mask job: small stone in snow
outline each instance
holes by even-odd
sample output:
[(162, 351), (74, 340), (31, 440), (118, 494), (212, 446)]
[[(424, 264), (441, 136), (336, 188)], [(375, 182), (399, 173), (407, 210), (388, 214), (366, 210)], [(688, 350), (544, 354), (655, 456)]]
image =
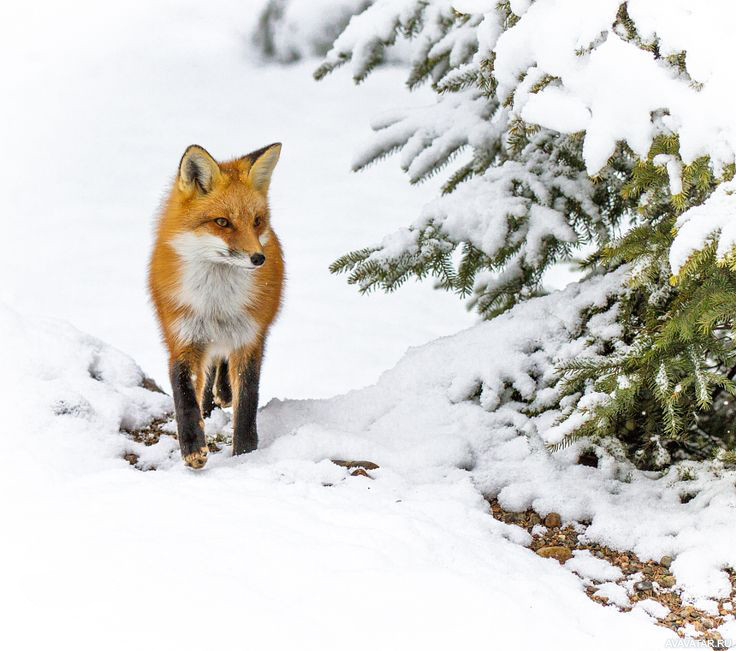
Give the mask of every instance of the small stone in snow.
[(665, 588), (673, 588), (676, 582), (674, 576), (665, 576), (658, 579), (659, 585)]
[(361, 476), (365, 477), (373, 479), (372, 478), (372, 477), (364, 468), (358, 467), (351, 471), (350, 474), (352, 476)]
[(553, 558), (561, 563), (564, 563), (572, 557), (572, 552), (567, 547), (559, 546), (546, 546), (538, 549), (536, 553), (543, 558)]
[(544, 522), (545, 526), (550, 527), (559, 527), (561, 523), (561, 517), (558, 513), (552, 512), (545, 517)]
[(634, 584), (635, 590), (640, 591), (648, 591), (653, 589), (653, 585), (651, 581), (643, 580), (645, 581), (640, 581)]
[(362, 468), (368, 470), (374, 470), (379, 468), (379, 466), (371, 461), (361, 460), (351, 460), (331, 459), (332, 463), (349, 469), (356, 468)]
[(673, 560), (672, 557), (668, 556), (663, 556), (660, 560), (660, 565), (661, 565), (666, 568), (669, 568)]

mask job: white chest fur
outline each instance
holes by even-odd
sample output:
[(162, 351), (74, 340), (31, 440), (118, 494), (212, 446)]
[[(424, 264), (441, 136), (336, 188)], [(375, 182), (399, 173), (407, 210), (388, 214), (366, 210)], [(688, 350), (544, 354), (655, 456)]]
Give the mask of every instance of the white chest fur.
[(173, 243), (182, 263), (180, 282), (177, 294), (177, 302), (191, 310), (190, 314), (179, 319), (175, 325), (177, 336), (182, 343), (200, 343), (205, 345), (213, 355), (228, 355), (232, 350), (251, 344), (258, 336), (258, 326), (245, 309), (253, 303), (255, 287), (253, 274), (258, 272), (222, 262), (220, 251), (227, 249), (222, 239), (212, 236), (197, 236), (185, 234), (177, 237)]

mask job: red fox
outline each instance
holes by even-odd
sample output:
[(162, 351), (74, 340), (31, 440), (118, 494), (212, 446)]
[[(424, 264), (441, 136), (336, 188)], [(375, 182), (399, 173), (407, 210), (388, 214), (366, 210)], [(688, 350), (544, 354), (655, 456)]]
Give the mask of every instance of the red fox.
[(180, 162), (178, 173), (160, 217), (149, 269), (149, 288), (169, 357), (169, 367), (181, 454), (185, 463), (195, 469), (206, 465), (208, 450), (205, 439), (203, 418), (210, 414), (214, 406), (233, 406), (233, 454), (242, 454), (256, 449), (258, 441), (256, 422), (260, 371), (266, 337), (280, 307), (285, 266), (279, 241), (271, 227), (267, 194), (271, 176), (280, 155), (281, 143), (275, 143), (229, 162), (218, 163), (205, 149), (194, 144), (186, 149)]

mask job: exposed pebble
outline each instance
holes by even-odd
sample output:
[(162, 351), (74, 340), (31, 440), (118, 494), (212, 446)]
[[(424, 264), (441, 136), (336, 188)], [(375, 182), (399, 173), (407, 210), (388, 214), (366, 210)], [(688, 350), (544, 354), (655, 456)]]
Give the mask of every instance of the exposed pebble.
[(674, 576), (664, 576), (657, 579), (658, 584), (661, 586), (668, 589), (674, 587), (676, 582)]
[(373, 462), (365, 460), (351, 460), (331, 459), (332, 463), (349, 469), (356, 468), (362, 468), (368, 470), (374, 470), (380, 468), (377, 464)]
[(365, 477), (373, 479), (372, 478), (372, 477), (365, 469), (361, 467), (358, 467), (353, 470), (350, 473), (351, 476), (361, 476)]
[(546, 558), (553, 558), (561, 563), (565, 562), (571, 558), (572, 554), (571, 550), (566, 547), (560, 546), (546, 546), (538, 549), (536, 553), (540, 556)]
[[(572, 557), (572, 550), (587, 550), (595, 557), (604, 559), (620, 569), (625, 576), (616, 584), (623, 589), (634, 584), (635, 590), (629, 589), (628, 599), (630, 605), (615, 605), (619, 610), (628, 611), (640, 601), (654, 600), (670, 611), (657, 622), (682, 636), (694, 636), (700, 641), (710, 646), (722, 638), (717, 628), (733, 618), (734, 604), (736, 600), (736, 570), (726, 568), (732, 587), (731, 595), (717, 602), (717, 612), (708, 612), (683, 603), (674, 576), (668, 571), (674, 557), (663, 556), (660, 562), (640, 560), (634, 552), (613, 549), (590, 540), (586, 536), (586, 528), (589, 523), (562, 523), (554, 519), (554, 513), (550, 528), (539, 523), (539, 515), (530, 509), (521, 514), (516, 514), (503, 510), (496, 499), (489, 499), (492, 516), (507, 523), (514, 522), (527, 529), (532, 536), (531, 549), (543, 557), (554, 558), (563, 564)], [(586, 594), (595, 602), (610, 605), (610, 599), (597, 593), (599, 584), (594, 581), (585, 587)], [(549, 523), (545, 517), (544, 524)]]
[(559, 527), (561, 524), (561, 517), (558, 513), (552, 512), (545, 517), (544, 522), (545, 526), (549, 528), (554, 527)]

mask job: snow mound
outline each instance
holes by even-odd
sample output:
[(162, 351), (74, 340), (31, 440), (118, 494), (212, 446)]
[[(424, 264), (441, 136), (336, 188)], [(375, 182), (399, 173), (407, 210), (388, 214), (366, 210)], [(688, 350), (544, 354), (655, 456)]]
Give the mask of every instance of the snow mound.
[[(351, 649), (446, 648), (453, 645), (473, 647), (488, 639), (490, 626), (495, 640), (523, 649), (537, 648), (543, 630), (545, 648), (637, 649), (661, 648), (672, 635), (643, 618), (599, 607), (585, 596), (582, 581), (570, 571), (527, 550), (528, 533), (491, 517), (484, 495), (498, 481), (510, 488), (523, 487), (533, 472), (545, 481), (539, 505), (570, 497), (547, 480), (555, 473), (575, 475), (570, 459), (550, 457), (537, 438), (499, 427), (493, 413), (451, 386), (463, 368), (470, 377), (490, 379), (500, 349), (516, 355), (510, 329), (495, 339), (487, 324), (412, 351), (374, 386), (327, 400), (273, 401), (260, 411), (261, 447), (254, 453), (233, 459), (227, 450), (213, 455), (204, 471), (191, 471), (179, 461), (173, 438), (164, 436), (144, 453), (155, 472), (140, 472), (120, 457), (134, 444), (120, 429), (140, 427), (168, 415), (170, 398), (140, 386), (144, 374), (127, 356), (57, 321), (24, 318), (3, 307), (0, 324), (9, 352), (1, 396), (11, 427), (1, 430), (14, 461), (0, 476), (4, 494), (13, 496), (4, 512), (12, 534), (1, 538), (0, 555), (13, 559), (4, 573), (4, 586), (15, 602), (3, 635), (17, 648), (41, 648), (72, 633), (76, 648), (128, 648), (142, 639), (156, 648), (240, 648), (244, 639), (258, 648), (338, 649), (350, 638)], [(592, 506), (609, 494), (618, 483), (605, 474), (588, 480)], [(367, 478), (329, 460), (335, 457), (375, 461)], [(230, 415), (218, 410), (206, 424), (209, 435), (227, 437)], [(198, 626), (181, 625), (181, 615), (194, 603)], [(682, 526), (703, 516), (691, 506), (682, 516)], [(574, 500), (565, 516), (579, 514)], [(45, 627), (33, 625), (43, 611)], [(85, 613), (84, 626), (77, 626), (79, 612)]]
[(593, 556), (589, 550), (575, 550), (573, 558), (566, 562), (565, 566), (582, 577), (600, 582), (609, 581), (615, 581), (623, 578), (623, 574), (619, 568), (613, 565), (604, 559)]
[[(590, 523), (585, 534), (588, 540), (617, 549), (634, 551), (642, 560), (657, 560), (666, 555), (674, 557), (672, 571), (686, 598), (726, 597), (732, 588), (725, 567), (736, 567), (736, 551), (730, 543), (736, 511), (736, 472), (718, 462), (682, 462), (661, 473), (642, 471), (613, 457), (596, 445), (597, 468), (577, 463), (587, 444), (580, 442), (552, 455), (547, 446), (558, 441), (564, 425), (555, 425), (565, 413), (552, 407), (558, 398), (553, 367), (557, 361), (596, 353), (587, 334), (566, 344), (579, 322), (579, 308), (597, 300), (602, 306), (615, 284), (609, 276), (571, 285), (562, 292), (530, 300), (494, 320), (412, 350), (374, 386), (327, 400), (273, 401), (262, 410), (260, 422), (264, 448), (256, 454), (275, 459), (282, 455), (314, 461), (317, 457), (368, 458), (412, 481), (445, 482), (470, 473), (478, 494), (497, 498), (503, 509), (520, 512), (530, 508), (543, 515), (555, 511), (565, 520)], [(616, 339), (608, 309), (594, 323), (598, 331)], [(595, 573), (596, 559), (574, 559), (571, 569)]]
[[(121, 431), (144, 427), (154, 419), (166, 416), (171, 412), (172, 402), (168, 395), (143, 386), (150, 382), (130, 357), (95, 338), (80, 332), (66, 323), (51, 319), (27, 319), (0, 303), (0, 335), (5, 345), (0, 402), (5, 419), (6, 443), (28, 457), (29, 467), (66, 474), (78, 475), (93, 470), (116, 467), (125, 463), (121, 457), (128, 444)], [(73, 464), (59, 453), (63, 450), (75, 450), (76, 458)], [(28, 469), (20, 463), (9, 470), (24, 472)]]

